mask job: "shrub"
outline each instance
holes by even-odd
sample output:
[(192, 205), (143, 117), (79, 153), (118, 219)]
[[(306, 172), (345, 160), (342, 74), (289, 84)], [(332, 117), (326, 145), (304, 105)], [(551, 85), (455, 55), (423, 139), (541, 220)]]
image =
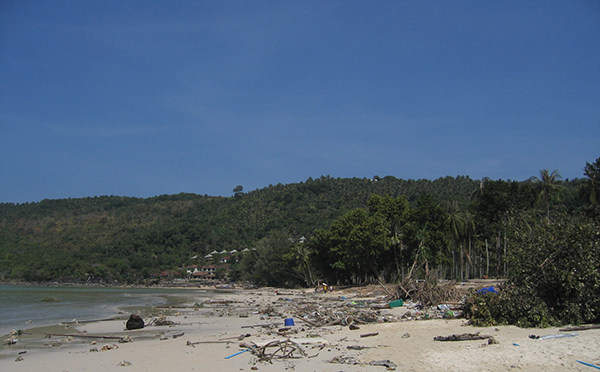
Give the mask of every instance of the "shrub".
[(565, 324), (600, 323), (600, 231), (597, 224), (591, 221), (575, 221), (563, 219), (552, 224), (540, 224), (531, 229), (516, 230), (509, 261), (511, 276), (498, 295), (490, 294), (480, 295), (472, 292), (464, 306), (464, 312), (471, 324), (478, 325), (511, 324), (523, 327), (544, 327)]

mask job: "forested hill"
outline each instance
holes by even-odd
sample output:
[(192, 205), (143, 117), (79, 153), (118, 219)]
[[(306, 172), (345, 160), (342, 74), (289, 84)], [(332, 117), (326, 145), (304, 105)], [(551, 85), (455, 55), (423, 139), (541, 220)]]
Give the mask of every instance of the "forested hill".
[[(328, 229), (332, 223), (357, 208), (367, 209), (367, 202), (372, 195), (406, 198), (410, 207), (415, 207), (422, 195), (430, 195), (433, 201), (444, 208), (452, 207), (466, 210), (472, 207), (472, 196), (481, 188), (482, 182), (462, 176), (441, 178), (436, 180), (403, 180), (389, 176), (385, 177), (341, 179), (324, 176), (317, 179), (310, 178), (304, 182), (284, 185), (280, 184), (245, 193), (241, 186), (235, 187), (232, 197), (216, 197), (186, 193), (145, 198), (110, 196), (55, 200), (18, 204), (6, 203), (0, 204), (0, 280), (44, 281), (62, 279), (71, 281), (104, 280), (123, 282), (138, 282), (154, 273), (166, 270), (180, 270), (190, 264), (202, 264), (202, 257), (210, 252), (266, 246), (289, 240), (296, 241), (301, 237), (311, 238), (317, 229)], [(581, 180), (565, 181), (560, 202), (564, 209), (575, 210), (579, 202), (578, 191)], [(500, 207), (507, 202), (495, 198), (481, 211), (492, 213), (491, 222), (497, 213), (487, 207)], [(520, 182), (500, 181), (501, 185), (494, 186), (493, 181), (489, 190), (494, 193), (502, 184), (519, 186)], [(244, 272), (254, 271), (258, 263), (247, 261), (255, 268), (247, 267)], [(272, 263), (280, 254), (268, 256), (268, 264)]]
[(52, 200), (20, 204), (0, 203), (0, 280), (16, 279), (34, 281), (62, 278), (77, 279), (110, 277), (122, 281), (145, 277), (158, 270), (169, 270), (193, 263), (192, 256), (202, 256), (214, 250), (230, 250), (253, 246), (264, 237), (283, 233), (293, 238), (310, 237), (315, 229), (328, 227), (333, 221), (352, 209), (366, 207), (369, 196), (373, 194), (396, 196), (403, 195), (413, 204), (424, 194), (430, 194), (439, 202), (454, 200), (467, 203), (471, 194), (478, 186), (479, 182), (463, 176), (442, 178), (435, 180), (403, 180), (392, 177), (365, 179), (344, 179), (325, 176), (317, 179), (310, 178), (304, 182), (284, 185), (280, 184), (245, 193), (240, 190), (232, 197), (214, 197), (186, 193), (145, 198), (110, 196)]

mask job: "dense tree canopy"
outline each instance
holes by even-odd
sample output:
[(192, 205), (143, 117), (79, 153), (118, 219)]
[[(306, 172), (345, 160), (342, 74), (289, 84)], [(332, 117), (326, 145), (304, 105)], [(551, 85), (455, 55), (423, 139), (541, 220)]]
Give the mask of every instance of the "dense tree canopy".
[(485, 275), (506, 276), (510, 271), (509, 256), (521, 241), (517, 239), (516, 226), (536, 227), (551, 208), (555, 215), (594, 217), (600, 161), (585, 167), (585, 180), (552, 181), (561, 186), (549, 200), (532, 181), (474, 180), (463, 176), (442, 178), (435, 180), (403, 180), (390, 176), (385, 177), (341, 179), (327, 176), (287, 185), (280, 184), (244, 193), (242, 186), (235, 186), (232, 197), (215, 197), (186, 193), (144, 199), (114, 196), (40, 201), (36, 203), (0, 203), (0, 280), (46, 281), (50, 280), (139, 282), (162, 270), (184, 272), (187, 265), (207, 263), (202, 258), (211, 251), (253, 249), (241, 257), (241, 263), (232, 263), (230, 277), (260, 284), (286, 286), (311, 285), (320, 280), (342, 283), (389, 280), (400, 277), (413, 265), (430, 268), (438, 277), (461, 278)]

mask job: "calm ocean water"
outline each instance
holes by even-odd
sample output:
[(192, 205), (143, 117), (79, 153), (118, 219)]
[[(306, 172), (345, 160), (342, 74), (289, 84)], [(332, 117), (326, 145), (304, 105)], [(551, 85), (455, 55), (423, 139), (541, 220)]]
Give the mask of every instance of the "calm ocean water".
[[(7, 334), (12, 329), (23, 329), (57, 324), (75, 319), (79, 321), (105, 319), (118, 315), (119, 311), (128, 312), (153, 306), (160, 305), (193, 304), (211, 295), (207, 290), (184, 289), (126, 288), (59, 287), (16, 286), (8, 285), (0, 285), (0, 335)], [(45, 297), (52, 297), (61, 302), (42, 302)]]

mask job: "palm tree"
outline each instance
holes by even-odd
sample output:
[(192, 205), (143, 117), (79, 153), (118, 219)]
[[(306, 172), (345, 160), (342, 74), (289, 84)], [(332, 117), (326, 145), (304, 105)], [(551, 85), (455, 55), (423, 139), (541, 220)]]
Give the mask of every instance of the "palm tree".
[(600, 157), (594, 163), (590, 163), (586, 162), (586, 166), (584, 169), (584, 173), (588, 178), (587, 182), (585, 183), (582, 191), (584, 195), (584, 200), (592, 205), (596, 205), (600, 204)]
[(472, 201), (476, 201), (480, 199), (483, 194), (483, 190), (486, 182), (487, 182), (491, 180), (489, 177), (483, 177), (480, 181), (479, 187), (474, 190), (471, 194), (471, 199)]
[(546, 206), (547, 222), (550, 223), (550, 202), (552, 197), (557, 194), (560, 189), (560, 185), (559, 181), (562, 177), (557, 169), (550, 173), (548, 169), (541, 169), (540, 172), (540, 178), (535, 177), (534, 180), (539, 183), (540, 192), (539, 197), (542, 199)]

